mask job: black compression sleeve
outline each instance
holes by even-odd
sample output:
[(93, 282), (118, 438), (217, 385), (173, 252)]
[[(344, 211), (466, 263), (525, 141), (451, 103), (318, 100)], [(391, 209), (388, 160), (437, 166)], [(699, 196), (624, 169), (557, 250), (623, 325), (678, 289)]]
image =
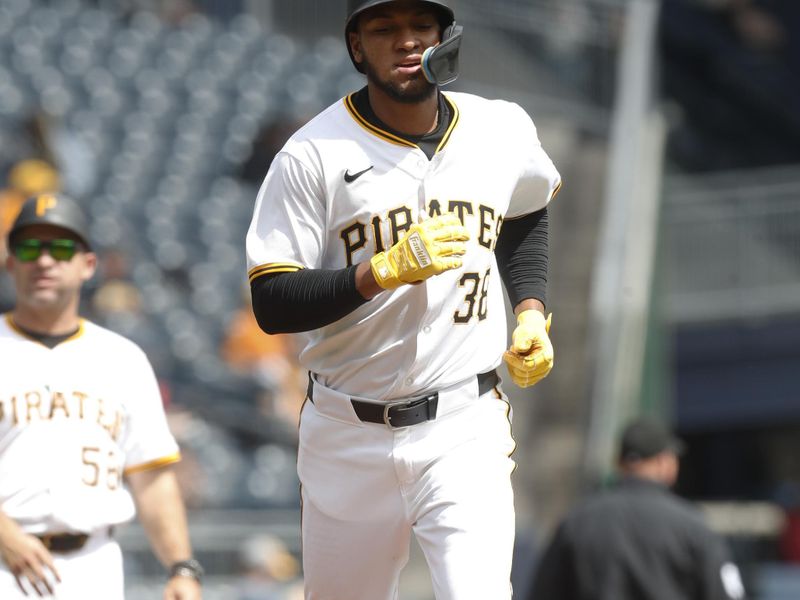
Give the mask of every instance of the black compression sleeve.
[(355, 279), (356, 265), (338, 270), (304, 269), (294, 272), (258, 277), (251, 284), (251, 291), (254, 313), (260, 328), (268, 334), (291, 333), (313, 330), (335, 322), (368, 301), (357, 291)]
[(548, 260), (548, 234), (549, 224), (547, 207), (516, 219), (505, 221), (501, 230), (495, 250), (499, 271), (513, 308), (523, 299), (534, 298), (546, 304)]

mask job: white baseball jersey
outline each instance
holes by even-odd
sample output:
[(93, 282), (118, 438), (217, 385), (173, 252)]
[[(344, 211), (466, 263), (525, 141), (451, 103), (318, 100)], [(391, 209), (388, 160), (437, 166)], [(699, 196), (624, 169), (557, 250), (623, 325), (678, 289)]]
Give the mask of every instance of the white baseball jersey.
[(77, 335), (51, 349), (27, 336), (15, 327), (8, 314), (0, 318), (0, 491), (0, 507), (29, 533), (76, 531), (90, 533), (106, 526), (131, 520), (135, 513), (133, 500), (123, 483), (123, 474), (159, 466), (180, 460), (178, 447), (168, 428), (155, 375), (143, 351), (131, 341), (83, 319)]
[(320, 382), (345, 393), (376, 399), (406, 398), (454, 384), (498, 366), (507, 342), (505, 306), (493, 251), (502, 222), (544, 208), (560, 186), (560, 175), (541, 146), (532, 120), (517, 104), (463, 93), (445, 93), (454, 116), (432, 161), (417, 146), (369, 123), (356, 109), (350, 96), (330, 106), (292, 136), (274, 160), (260, 191), (247, 238), (248, 272), (251, 280), (263, 274), (295, 271), (302, 268), (339, 269), (370, 259), (376, 253), (390, 248), (415, 221), (450, 211), (459, 216), (471, 235), (461, 268), (381, 294), (334, 323), (306, 333), (307, 342), (299, 361), (317, 375)]

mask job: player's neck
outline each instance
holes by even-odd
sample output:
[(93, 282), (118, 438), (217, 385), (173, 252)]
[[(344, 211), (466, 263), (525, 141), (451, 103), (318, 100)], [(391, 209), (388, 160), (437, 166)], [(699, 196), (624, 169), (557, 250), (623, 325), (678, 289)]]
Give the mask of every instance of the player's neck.
[(408, 104), (399, 102), (391, 98), (374, 87), (369, 86), (369, 100), (373, 111), (380, 120), (394, 130), (412, 136), (420, 136), (434, 131), (438, 124), (438, 94), (434, 93), (429, 97), (417, 103)]
[(63, 335), (74, 331), (79, 326), (80, 320), (77, 310), (77, 305), (65, 307), (63, 309), (55, 310), (51, 308), (43, 309), (18, 304), (11, 313), (12, 320), (19, 328), (32, 332), (49, 335)]

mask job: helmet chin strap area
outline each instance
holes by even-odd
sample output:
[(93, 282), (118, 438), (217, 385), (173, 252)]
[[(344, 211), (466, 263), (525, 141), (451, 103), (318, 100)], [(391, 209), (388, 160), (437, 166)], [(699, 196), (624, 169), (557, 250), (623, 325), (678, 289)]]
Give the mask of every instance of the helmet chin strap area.
[(453, 82), (459, 75), (459, 65), (458, 58), (461, 42), (463, 27), (453, 22), (443, 33), (441, 43), (435, 46), (426, 49), (423, 53), (421, 63), (424, 76), (431, 83), (441, 86)]

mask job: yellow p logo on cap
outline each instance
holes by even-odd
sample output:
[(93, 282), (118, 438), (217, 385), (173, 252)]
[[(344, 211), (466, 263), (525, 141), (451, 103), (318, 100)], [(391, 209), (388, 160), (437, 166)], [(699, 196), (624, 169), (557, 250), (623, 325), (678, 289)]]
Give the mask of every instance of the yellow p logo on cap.
[(44, 216), (47, 211), (54, 208), (57, 203), (57, 199), (54, 195), (50, 194), (43, 194), (38, 196), (36, 200), (36, 207), (35, 211), (37, 216), (41, 217)]

